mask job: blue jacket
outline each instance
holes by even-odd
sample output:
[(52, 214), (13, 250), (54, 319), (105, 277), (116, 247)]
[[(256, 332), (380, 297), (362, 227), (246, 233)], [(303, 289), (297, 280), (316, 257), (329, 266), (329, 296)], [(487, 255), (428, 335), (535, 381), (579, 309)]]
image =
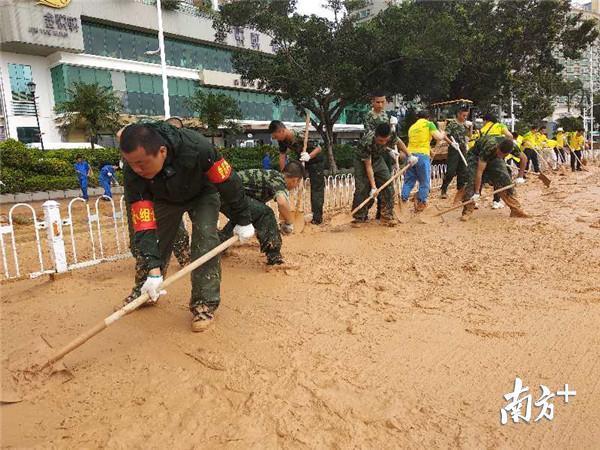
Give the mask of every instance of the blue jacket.
[(100, 170), (99, 176), (99, 180), (102, 181), (107, 181), (111, 179), (114, 175), (114, 169), (112, 165), (104, 165)]
[(87, 177), (89, 172), (89, 165), (87, 161), (84, 161), (80, 162), (76, 162), (74, 165), (75, 170), (76, 170), (78, 177), (82, 178), (83, 177)]

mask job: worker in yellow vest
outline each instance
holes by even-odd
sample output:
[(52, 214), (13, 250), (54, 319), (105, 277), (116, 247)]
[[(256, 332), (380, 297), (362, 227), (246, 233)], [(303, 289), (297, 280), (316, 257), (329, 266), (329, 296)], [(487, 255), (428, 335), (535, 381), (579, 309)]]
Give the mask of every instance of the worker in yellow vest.
[(540, 170), (538, 156), (535, 150), (538, 148), (538, 143), (537, 139), (538, 127), (533, 125), (528, 132), (523, 135), (522, 149), (528, 160), (526, 169), (529, 170), (529, 160), (533, 165), (533, 170), (539, 173)]
[(556, 157), (557, 163), (565, 164), (566, 160), (565, 155), (566, 140), (566, 136), (562, 127), (559, 127), (555, 136), (556, 146), (555, 145), (554, 150)]

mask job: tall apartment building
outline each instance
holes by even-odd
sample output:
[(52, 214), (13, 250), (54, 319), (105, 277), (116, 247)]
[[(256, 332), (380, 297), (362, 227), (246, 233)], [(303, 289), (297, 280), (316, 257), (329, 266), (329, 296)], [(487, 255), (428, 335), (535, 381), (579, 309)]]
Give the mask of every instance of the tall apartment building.
[(400, 4), (402, 0), (365, 0), (366, 5), (364, 7), (353, 10), (350, 13), (354, 15), (358, 23), (359, 22), (364, 22), (369, 20), (378, 14), (378, 13), (392, 5)]

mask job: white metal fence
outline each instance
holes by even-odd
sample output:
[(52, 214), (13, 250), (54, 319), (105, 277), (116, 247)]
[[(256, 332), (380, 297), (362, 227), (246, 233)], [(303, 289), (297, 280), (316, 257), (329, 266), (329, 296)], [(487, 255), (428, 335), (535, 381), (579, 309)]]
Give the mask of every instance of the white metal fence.
[[(120, 196), (117, 200), (100, 197), (95, 200), (87, 202), (80, 198), (76, 198), (61, 206), (58, 202), (51, 200), (42, 204), (43, 220), (40, 220), (34, 207), (26, 203), (15, 204), (8, 211), (6, 225), (0, 226), (0, 247), (2, 263), (2, 274), (5, 280), (26, 277), (37, 277), (44, 274), (69, 271), (101, 263), (130, 257), (128, 228), (124, 197)], [(354, 177), (350, 174), (328, 176), (325, 181), (325, 197), (324, 210), (326, 214), (351, 207), (355, 185)], [(310, 213), (310, 182), (307, 178), (301, 188), (290, 194), (291, 205), (295, 207), (298, 194), (303, 190), (302, 200), (305, 213)], [(446, 171), (446, 165), (434, 165), (432, 169), (432, 190), (440, 187)], [(403, 180), (401, 176), (394, 184), (395, 193), (400, 193)], [(40, 230), (46, 230), (46, 239), (41, 235)], [(186, 220), (189, 229), (189, 219)]]

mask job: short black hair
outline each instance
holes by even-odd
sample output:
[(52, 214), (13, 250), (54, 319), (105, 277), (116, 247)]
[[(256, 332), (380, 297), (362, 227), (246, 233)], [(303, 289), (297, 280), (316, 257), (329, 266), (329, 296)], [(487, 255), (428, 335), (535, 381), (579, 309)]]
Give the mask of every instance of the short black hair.
[(375, 136), (380, 137), (386, 137), (390, 136), (392, 131), (389, 123), (384, 122), (379, 124), (378, 124), (376, 128), (375, 129)]
[(504, 155), (511, 153), (514, 147), (514, 142), (512, 139), (504, 138), (503, 140), (498, 143), (498, 149), (499, 149), (501, 153), (506, 154)]
[(456, 109), (455, 115), (456, 114), (463, 112), (469, 112), (470, 110), (470, 108), (468, 104), (460, 104)]
[(183, 128), (184, 126), (183, 122), (181, 118), (177, 116), (171, 116), (171, 117), (165, 120), (165, 122), (177, 128)]
[(511, 133), (513, 137), (513, 139), (517, 139), (518, 137), (518, 133), (516, 132), (511, 132)]
[(285, 167), (283, 171), (284, 176), (295, 178), (304, 178), (304, 170), (301, 163), (298, 161), (292, 159)]
[(417, 118), (420, 119), (429, 119), (430, 115), (429, 111), (427, 110), (419, 110), (416, 114)]
[(133, 124), (124, 129), (120, 139), (120, 148), (123, 153), (130, 153), (141, 147), (145, 149), (146, 154), (153, 155), (157, 154), (161, 146), (168, 146), (165, 140), (154, 128), (141, 124)]
[(494, 122), (494, 123), (498, 121), (496, 115), (490, 112), (486, 112), (483, 117), (484, 121), (489, 122)]
[(81, 154), (77, 154), (76, 157), (76, 159), (83, 159), (83, 156)]
[(278, 120), (274, 120), (269, 124), (268, 131), (271, 134), (275, 132), (280, 129), (285, 128), (283, 129), (287, 128), (283, 122)]
[(370, 96), (371, 99), (379, 97), (386, 97), (386, 95), (381, 91), (375, 91), (371, 93)]
[(548, 127), (544, 124), (540, 125), (538, 129), (545, 129)]

